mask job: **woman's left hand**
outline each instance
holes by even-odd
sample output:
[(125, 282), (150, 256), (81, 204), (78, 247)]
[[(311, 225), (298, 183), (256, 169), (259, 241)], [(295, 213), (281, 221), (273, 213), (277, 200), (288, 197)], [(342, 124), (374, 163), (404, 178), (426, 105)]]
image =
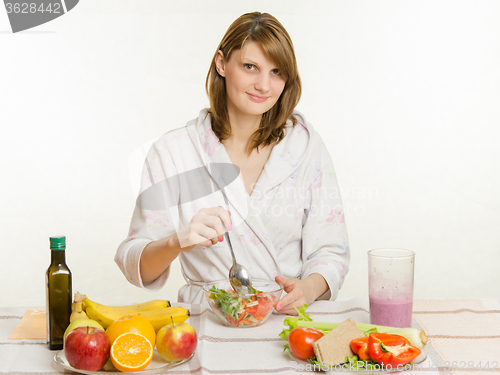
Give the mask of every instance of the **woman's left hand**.
[(298, 310), (304, 303), (308, 305), (328, 290), (328, 285), (323, 277), (319, 274), (315, 273), (303, 280), (295, 279), (287, 279), (280, 276), (275, 276), (275, 281), (284, 286), (284, 290), (287, 294), (278, 301), (276, 305), (276, 310), (282, 313), (290, 315), (298, 315), (297, 311), (294, 309), (294, 305)]

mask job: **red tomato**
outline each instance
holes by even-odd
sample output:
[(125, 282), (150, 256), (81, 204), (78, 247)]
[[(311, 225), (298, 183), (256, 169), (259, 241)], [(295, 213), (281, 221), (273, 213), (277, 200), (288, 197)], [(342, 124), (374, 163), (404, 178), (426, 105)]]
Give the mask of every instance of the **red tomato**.
[(314, 355), (312, 344), (314, 342), (321, 338), (324, 334), (320, 331), (312, 328), (297, 327), (290, 332), (288, 339), (288, 344), (291, 351), (297, 358), (302, 359), (308, 359)]

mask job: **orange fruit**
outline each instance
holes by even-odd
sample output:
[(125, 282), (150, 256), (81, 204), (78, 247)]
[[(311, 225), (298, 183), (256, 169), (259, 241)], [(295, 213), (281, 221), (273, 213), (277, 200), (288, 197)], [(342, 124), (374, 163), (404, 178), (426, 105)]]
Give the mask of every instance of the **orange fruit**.
[(131, 314), (129, 315), (125, 315), (116, 320), (107, 327), (106, 332), (112, 346), (112, 344), (116, 338), (124, 333), (129, 332), (133, 332), (138, 333), (146, 337), (150, 341), (153, 348), (155, 347), (156, 333), (154, 328), (151, 322), (147, 319), (143, 317), (138, 315)]
[(140, 334), (133, 332), (126, 332), (115, 339), (110, 351), (110, 358), (115, 368), (122, 372), (131, 372), (140, 371), (146, 368), (152, 360), (153, 354), (153, 348), (148, 338)]

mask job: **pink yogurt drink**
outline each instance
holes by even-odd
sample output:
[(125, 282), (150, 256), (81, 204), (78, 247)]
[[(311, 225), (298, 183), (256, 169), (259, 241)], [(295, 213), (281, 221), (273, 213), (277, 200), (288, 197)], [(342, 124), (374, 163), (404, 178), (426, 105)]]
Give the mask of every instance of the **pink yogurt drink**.
[(390, 298), (382, 298), (370, 295), (370, 320), (371, 324), (404, 328), (411, 327), (412, 311), (412, 304), (413, 300), (412, 297)]

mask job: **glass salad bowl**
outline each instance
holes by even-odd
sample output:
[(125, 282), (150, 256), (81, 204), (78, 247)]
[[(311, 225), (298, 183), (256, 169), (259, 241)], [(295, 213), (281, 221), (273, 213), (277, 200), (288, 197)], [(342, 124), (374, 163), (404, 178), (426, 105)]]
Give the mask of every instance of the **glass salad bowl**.
[(211, 309), (219, 319), (223, 325), (230, 327), (254, 327), (263, 324), (271, 314), (283, 291), (283, 287), (274, 281), (258, 279), (252, 279), (253, 293), (249, 294), (237, 294), (232, 288), (228, 279), (209, 282), (202, 287), (206, 298)]

